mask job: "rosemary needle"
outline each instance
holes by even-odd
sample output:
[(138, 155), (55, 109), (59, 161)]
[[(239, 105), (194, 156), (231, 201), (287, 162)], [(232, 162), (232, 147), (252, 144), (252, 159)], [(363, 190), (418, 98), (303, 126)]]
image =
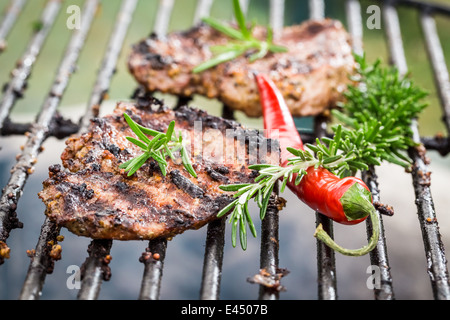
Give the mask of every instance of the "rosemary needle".
[[(162, 174), (165, 176), (167, 172), (167, 168), (168, 164), (165, 158), (169, 157), (173, 160), (176, 160), (174, 153), (180, 150), (181, 159), (185, 168), (192, 176), (197, 177), (197, 175), (191, 163), (189, 155), (183, 142), (181, 134), (177, 136), (174, 131), (175, 125), (175, 121), (171, 121), (165, 133), (160, 132), (152, 129), (143, 127), (132, 120), (128, 114), (124, 113), (124, 118), (131, 129), (136, 135), (138, 139), (134, 137), (126, 137), (127, 140), (140, 147), (143, 152), (144, 153), (122, 164), (118, 167), (126, 170), (128, 176), (133, 175), (148, 159), (153, 158), (158, 164)], [(151, 140), (146, 134), (154, 137)]]
[(270, 52), (287, 52), (287, 48), (283, 46), (275, 45), (273, 41), (272, 31), (270, 27), (267, 28), (267, 38), (263, 41), (259, 40), (252, 36), (252, 28), (248, 28), (246, 20), (240, 5), (239, 0), (233, 0), (234, 14), (239, 28), (237, 29), (225, 24), (218, 20), (211, 17), (207, 17), (202, 19), (203, 22), (234, 40), (224, 45), (211, 46), (211, 51), (218, 53), (211, 59), (202, 63), (193, 69), (193, 73), (199, 73), (225, 62), (236, 58), (251, 50), (256, 51), (249, 56), (249, 63), (264, 57)]

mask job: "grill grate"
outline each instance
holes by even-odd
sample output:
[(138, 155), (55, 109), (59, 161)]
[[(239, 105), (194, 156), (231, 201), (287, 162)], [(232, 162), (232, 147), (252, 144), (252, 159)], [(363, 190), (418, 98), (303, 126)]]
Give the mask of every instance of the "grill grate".
[[(82, 132), (87, 129), (90, 119), (99, 115), (100, 108), (110, 87), (132, 18), (137, 6), (138, 0), (123, 0), (115, 21), (106, 51), (85, 111), (78, 124), (64, 122), (62, 127), (58, 109), (100, 4), (100, 0), (85, 0), (81, 28), (74, 31), (50, 89), (35, 121), (31, 124), (13, 123), (9, 118), (16, 102), (26, 91), (26, 85), (38, 56), (62, 6), (62, 2), (58, 0), (49, 0), (41, 15), (42, 23), (31, 39), (1, 98), (0, 105), (0, 130), (3, 136), (27, 133), (23, 149), (18, 156), (0, 200), (0, 240), (6, 244), (11, 230), (22, 226), (15, 212), (30, 174), (46, 140), (50, 137), (63, 137), (75, 132)], [(407, 6), (418, 10), (426, 46), (444, 115), (443, 119), (448, 134), (450, 130), (450, 85), (448, 73), (434, 18), (435, 14), (450, 15), (450, 7), (410, 0), (381, 1), (384, 26), (391, 62), (405, 75), (408, 70), (396, 6)], [(426, 154), (412, 148), (410, 155), (414, 161), (414, 169), (411, 174), (430, 281), (434, 299), (450, 299), (450, 290), (446, 260), (429, 183), (424, 180), (430, 171)], [(207, 228), (200, 288), (200, 300), (219, 299), (220, 293), (226, 233), (226, 219), (220, 219), (209, 224)], [(39, 299), (46, 279), (46, 275), (52, 272), (55, 264), (49, 243), (56, 243), (60, 230), (55, 224), (45, 219), (18, 299)], [(98, 299), (103, 280), (108, 280), (111, 274), (108, 264), (113, 241), (92, 240), (88, 248), (88, 256), (82, 267), (82, 282), (77, 299)], [(166, 252), (171, 247), (167, 240), (151, 240), (140, 260), (144, 265), (144, 269), (138, 299), (159, 299)], [(275, 276), (279, 271), (279, 226), (277, 202), (277, 192), (273, 193), (265, 219), (261, 222), (260, 267)], [(317, 246), (318, 299), (337, 299), (336, 258), (332, 250), (318, 241)], [(378, 213), (381, 221), (381, 232), (377, 247), (370, 255), (370, 263), (380, 268), (381, 287), (373, 290), (375, 299), (395, 299), (382, 215)], [(345, 4), (348, 29), (353, 38), (353, 50), (360, 54), (363, 49), (363, 24), (360, 1), (356, 0), (346, 0)], [(160, 0), (155, 22), (152, 31), (161, 35), (167, 32), (175, 4), (175, 0)], [(11, 1), (11, 8), (6, 13), (0, 26), (0, 55), (8, 34), (27, 1)], [(444, 157), (450, 150), (447, 138), (437, 137), (420, 137), (416, 124), (412, 127), (417, 142), (422, 142), (428, 150), (438, 150)], [(285, 0), (271, 0), (269, 20), (274, 30), (275, 37), (284, 25)], [(380, 201), (380, 193), (375, 169), (371, 168), (362, 177), (371, 190), (375, 201)], [(305, 141), (327, 135), (326, 118), (316, 117), (314, 121), (314, 134), (302, 133)], [(202, 16), (208, 15), (213, 5), (213, 0), (198, 0), (192, 23), (197, 23)], [(309, 0), (310, 18), (319, 19), (325, 17), (325, 2), (321, 0)], [(260, 285), (259, 299), (280, 299), (280, 293)], [(334, 230), (332, 221), (316, 212), (316, 226), (320, 223), (331, 236)], [(232, 118), (234, 113), (224, 106), (222, 116)], [(160, 259), (147, 259), (149, 253), (160, 253)], [(245, 13), (249, 7), (249, 1), (241, 0)], [(372, 234), (369, 220), (366, 225), (367, 235)], [(187, 102), (180, 98), (179, 104)]]

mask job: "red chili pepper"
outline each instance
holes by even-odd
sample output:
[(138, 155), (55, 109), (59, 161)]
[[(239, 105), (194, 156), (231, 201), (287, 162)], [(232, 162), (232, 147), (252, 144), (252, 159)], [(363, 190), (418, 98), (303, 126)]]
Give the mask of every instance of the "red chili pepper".
[[(309, 167), (306, 174), (296, 187), (295, 182), (295, 175), (287, 185), (303, 202), (313, 209), (327, 216), (338, 223), (347, 224), (356, 224), (366, 219), (368, 215), (374, 212), (370, 190), (363, 181), (355, 177), (346, 177), (341, 179), (322, 167), (317, 168)], [(281, 165), (286, 166), (289, 158), (294, 156), (285, 148), (290, 147), (303, 150), (303, 144), (291, 114), (280, 91), (269, 77), (262, 73), (255, 75), (260, 95), (264, 121), (264, 126), (267, 138), (276, 138), (280, 141), (281, 155)], [(361, 254), (352, 251), (341, 253), (352, 255), (357, 255)], [(374, 224), (374, 231), (379, 226)]]

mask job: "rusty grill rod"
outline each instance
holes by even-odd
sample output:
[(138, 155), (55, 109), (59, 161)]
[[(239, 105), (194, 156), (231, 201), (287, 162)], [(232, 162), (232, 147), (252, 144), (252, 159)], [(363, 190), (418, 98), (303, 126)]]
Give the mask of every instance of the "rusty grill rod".
[[(387, 247), (385, 238), (385, 234), (382, 216), (378, 210), (376, 213), (380, 223), (380, 233), (378, 242), (376, 248), (369, 253), (371, 266), (377, 266), (380, 271), (380, 288), (374, 287), (374, 297), (378, 300), (391, 300), (395, 299), (392, 282), (392, 277), (390, 271), (390, 267), (387, 252)], [(349, 26), (349, 30), (352, 38), (352, 48), (354, 52), (361, 55), (364, 51), (363, 46), (363, 27), (361, 13), (361, 6), (358, 0), (347, 0), (346, 5), (347, 21)], [(374, 166), (370, 166), (368, 171), (362, 172), (362, 178), (371, 191), (374, 202), (381, 202), (380, 193)], [(373, 232), (371, 221), (366, 220), (366, 227), (368, 240)]]
[[(369, 255), (370, 257), (371, 266), (377, 266), (379, 271), (380, 281), (380, 287), (378, 288), (374, 286), (374, 296), (376, 300), (391, 300), (395, 299), (395, 296), (393, 288), (392, 276), (390, 270), (390, 266), (387, 251), (387, 246), (385, 237), (385, 233), (382, 215), (380, 213), (378, 209), (376, 213), (379, 220), (380, 230), (379, 240), (375, 249), (371, 251)], [(378, 187), (377, 177), (374, 166), (370, 166), (368, 171), (362, 172), (362, 179), (369, 188), (372, 194), (373, 202), (381, 202), (380, 195), (380, 191)], [(373, 232), (372, 224), (370, 221), (366, 221), (366, 225), (368, 240)]]
[(158, 11), (156, 18), (155, 24), (153, 30), (154, 33), (159, 36), (164, 36), (167, 32), (168, 27), (169, 25), (171, 13), (173, 9), (174, 4), (174, 0), (160, 0)]
[[(438, 300), (443, 299), (447, 300), (450, 299), (450, 287), (446, 262), (444, 247), (442, 243), (430, 188), (431, 179), (428, 165), (429, 161), (427, 157), (425, 148), (411, 148), (409, 151), (410, 156), (413, 160), (413, 165), (412, 178), (416, 197), (417, 213), (422, 233), (427, 264), (434, 298)], [(392, 62), (398, 69), (401, 75), (405, 75), (408, 69), (404, 52), (400, 26), (397, 12), (393, 1), (386, 1), (382, 7), (383, 16), (386, 27), (385, 29)], [(413, 132), (413, 137), (415, 142), (420, 143), (419, 130), (415, 121), (411, 128)]]
[[(167, 239), (153, 239), (155, 240), (150, 240), (146, 252), (159, 253), (160, 257), (158, 260), (150, 258), (150, 255), (148, 259), (140, 259), (144, 264), (144, 270), (139, 297), (140, 300), (158, 300), (159, 298), (163, 272), (164, 260), (166, 254), (167, 244)], [(160, 0), (157, 16), (152, 32), (159, 36), (165, 36), (169, 26), (171, 13), (173, 8), (174, 2), (173, 0)]]
[[(218, 300), (220, 297), (220, 287), (222, 272), (223, 255), (225, 243), (225, 222), (228, 218), (224, 217), (208, 224), (207, 231), (207, 235), (206, 239), (202, 273), (202, 279), (200, 291), (200, 300)], [(227, 119), (233, 119), (234, 115), (233, 111), (225, 105), (223, 105), (222, 116)]]
[(26, 86), (27, 80), (31, 74), (32, 68), (37, 58), (60, 9), (61, 5), (61, 1), (55, 0), (49, 0), (44, 10), (40, 19), (40, 29), (36, 30), (25, 52), (15, 69), (11, 72), (12, 78), (4, 89), (4, 94), (0, 102), (0, 131), (2, 131), (4, 124), (8, 117), (17, 99), (23, 96)]
[[(81, 125), (81, 130), (85, 130), (88, 125), (87, 118), (96, 113), (91, 109), (97, 109), (96, 106), (100, 104), (109, 86), (110, 81), (114, 73), (115, 67), (129, 23), (137, 0), (131, 0), (124, 5), (117, 20), (116, 28), (113, 32), (95, 85), (85, 115), (80, 121), (83, 125)], [(36, 274), (33, 278), (32, 274), (34, 259), (33, 260), (21, 293), (21, 299), (39, 298), (37, 294), (41, 291), (43, 280), (48, 269), (54, 262), (49, 258), (48, 243), (53, 240), (54, 242), (59, 232), (59, 228), (47, 218), (42, 227), (41, 235), (35, 250), (37, 256), (41, 257), (42, 261), (37, 265), (42, 267), (33, 272)], [(98, 288), (101, 282), (100, 275), (106, 278), (104, 264), (97, 268), (95, 264), (89, 263), (95, 259), (87, 258), (83, 269), (88, 274), (85, 278), (82, 284), (82, 289), (79, 293), (79, 298), (95, 297), (98, 291), (89, 288)], [(99, 241), (99, 245), (91, 244), (88, 249), (89, 255), (99, 258), (96, 260), (104, 262), (105, 257), (109, 252), (112, 243)], [(37, 282), (36, 279), (43, 279)]]
[(427, 52), (433, 69), (434, 77), (440, 100), (443, 111), (443, 120), (446, 126), (447, 131), (447, 135), (450, 134), (450, 83), (448, 70), (446, 64), (444, 55), (437, 31), (436, 24), (430, 12), (428, 11), (421, 11), (420, 20), (426, 44)]
[[(66, 89), (91, 25), (95, 13), (98, 5), (98, 0), (87, 0), (83, 9), (84, 13), (82, 17), (84, 22), (79, 30), (75, 30), (66, 49), (64, 57), (59, 67), (52, 87), (45, 101), (26, 143), (23, 151), (16, 165), (13, 169), (10, 181), (5, 189), (2, 199), (7, 196), (10, 192), (15, 192), (15, 200), (18, 201), (20, 194), (20, 190), (22, 190), (30, 173), (29, 169), (33, 167), (34, 162), (40, 152), (43, 143), (47, 137), (47, 131), (65, 90)], [(47, 222), (43, 225), (36, 250), (30, 264), (23, 288), (20, 295), (20, 299), (38, 299), (42, 288), (46, 273), (51, 271), (52, 267), (51, 265), (52, 261), (49, 257), (49, 252), (51, 248), (50, 241), (56, 243), (57, 229), (55, 225)]]
[(6, 39), (17, 18), (25, 5), (27, 0), (11, 0), (9, 5), (0, 25), (0, 54), (6, 48), (7, 44)]
[[(317, 273), (318, 295), (318, 299), (323, 300), (336, 300), (338, 297), (337, 292), (336, 269), (335, 252), (321, 241), (317, 240)], [(331, 238), (334, 238), (333, 221), (319, 212), (315, 212), (316, 219), (315, 226), (322, 224), (323, 229), (328, 233)], [(323, 117), (316, 117), (314, 124), (314, 133), (316, 137), (320, 138), (324, 136), (326, 132), (326, 119)]]
[[(337, 299), (336, 264), (334, 251), (332, 250), (321, 241), (317, 240), (317, 269), (318, 299), (323, 300), (333, 300)], [(325, 5), (323, 0), (309, 0), (309, 15), (310, 19), (322, 19), (325, 15)], [(333, 238), (334, 234), (333, 225), (333, 221), (319, 212), (315, 212), (316, 221), (315, 226), (322, 224), (324, 230)], [(319, 138), (324, 137), (327, 133), (327, 118), (319, 116), (314, 119), (314, 136)]]
[[(15, 215), (15, 210), (22, 191), (28, 177), (32, 172), (37, 158), (42, 149), (41, 148), (43, 143), (48, 136), (48, 129), (51, 124), (54, 115), (69, 81), (70, 76), (73, 72), (77, 59), (85, 38), (90, 25), (91, 16), (87, 14), (85, 20), (87, 26), (76, 31), (67, 48), (67, 50), (58, 70), (55, 80), (36, 120), (33, 124), (32, 129), (25, 144), (22, 152), (18, 155), (16, 164), (12, 169), (9, 181), (4, 189), (0, 202), (0, 240), (5, 241), (8, 236), (11, 229), (17, 226), (18, 221)], [(86, 13), (93, 11), (92, 4), (97, 1), (89, 1), (90, 6), (86, 6)]]
[(210, 12), (213, 2), (213, 0), (199, 0), (197, 3), (197, 5), (194, 17), (193, 22), (194, 25), (200, 23), (202, 18), (208, 16), (209, 16)]
[[(132, 17), (137, 5), (137, 0), (124, 0), (119, 10), (114, 26), (99, 73), (90, 98), (86, 112), (80, 121), (80, 134), (87, 131), (92, 118), (98, 116), (99, 109), (102, 102), (109, 89), (112, 78), (115, 72), (116, 66)], [(78, 299), (83, 300), (88, 300), (97, 299), (100, 291), (102, 280), (109, 280), (110, 274), (107, 265), (109, 261), (107, 257), (113, 244), (111, 240), (92, 240), (88, 250), (89, 256), (84, 263), (82, 269), (82, 281), (80, 290), (78, 293)]]

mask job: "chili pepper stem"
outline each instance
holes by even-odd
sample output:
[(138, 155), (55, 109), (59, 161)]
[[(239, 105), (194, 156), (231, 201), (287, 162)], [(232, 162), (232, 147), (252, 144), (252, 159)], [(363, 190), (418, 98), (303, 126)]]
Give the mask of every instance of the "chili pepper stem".
[(327, 233), (323, 228), (321, 223), (319, 224), (315, 231), (314, 236), (332, 249), (344, 255), (351, 256), (361, 256), (366, 254), (373, 250), (376, 246), (379, 238), (379, 218), (374, 207), (369, 213), (372, 224), (372, 234), (367, 245), (358, 249), (350, 249), (344, 248), (337, 244)]

